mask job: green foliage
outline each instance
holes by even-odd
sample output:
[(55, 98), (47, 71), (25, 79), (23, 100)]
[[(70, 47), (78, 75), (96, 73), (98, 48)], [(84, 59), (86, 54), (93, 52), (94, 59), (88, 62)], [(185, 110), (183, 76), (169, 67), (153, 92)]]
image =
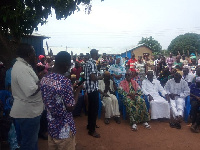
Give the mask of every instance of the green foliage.
[(186, 55), (190, 55), (192, 53), (200, 53), (200, 35), (195, 33), (185, 33), (187, 34), (177, 36), (175, 39), (173, 39), (168, 47), (168, 50), (174, 54), (175, 55), (179, 54), (178, 53), (178, 52), (182, 55), (184, 52)]
[(142, 37), (141, 42), (140, 40), (138, 44), (144, 44), (150, 48), (151, 50), (152, 48), (153, 53), (157, 54), (158, 52), (159, 54), (162, 49), (162, 47), (158, 41), (153, 38), (152, 37), (151, 35), (148, 39), (147, 37), (145, 38)]
[(56, 17), (59, 21), (59, 19), (66, 18), (72, 14), (75, 12), (73, 11), (79, 10), (78, 6), (81, 2), (82, 3), (86, 5), (86, 11), (89, 13), (91, 10), (90, 0), (1, 0), (0, 3), (0, 32), (4, 34), (8, 34), (9, 33), (16, 38), (18, 38), (22, 36), (20, 35), (27, 34), (32, 34), (34, 30), (37, 30), (37, 26), (41, 23), (41, 25), (42, 25), (47, 22), (47, 18), (51, 13), (52, 9), (54, 9), (56, 14)]

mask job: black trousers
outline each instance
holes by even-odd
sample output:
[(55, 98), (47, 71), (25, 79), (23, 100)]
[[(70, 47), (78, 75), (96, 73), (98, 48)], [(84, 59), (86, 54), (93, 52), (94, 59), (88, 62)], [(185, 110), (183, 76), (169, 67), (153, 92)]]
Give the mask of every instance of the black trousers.
[(99, 103), (99, 95), (98, 91), (95, 91), (91, 93), (88, 93), (88, 124), (89, 132), (92, 133), (95, 131), (96, 121), (98, 113)]
[(200, 125), (200, 116), (198, 115), (200, 106), (200, 101), (192, 100), (191, 103), (191, 109), (190, 114), (192, 119), (192, 123), (193, 125), (196, 121), (197, 125)]
[(40, 127), (39, 134), (40, 136), (44, 134), (48, 131), (48, 127), (47, 116), (47, 110), (44, 110), (42, 113), (40, 121)]

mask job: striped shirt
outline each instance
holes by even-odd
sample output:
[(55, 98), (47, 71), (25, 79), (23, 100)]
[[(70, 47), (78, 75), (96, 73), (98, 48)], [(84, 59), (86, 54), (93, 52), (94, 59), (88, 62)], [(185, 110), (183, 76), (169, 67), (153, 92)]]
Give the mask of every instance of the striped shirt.
[(98, 90), (98, 81), (91, 81), (90, 76), (91, 74), (95, 74), (97, 77), (98, 73), (97, 67), (96, 65), (96, 61), (91, 58), (86, 62), (85, 69), (85, 75), (86, 83), (85, 81), (86, 87), (86, 91), (89, 93), (93, 92), (97, 90)]

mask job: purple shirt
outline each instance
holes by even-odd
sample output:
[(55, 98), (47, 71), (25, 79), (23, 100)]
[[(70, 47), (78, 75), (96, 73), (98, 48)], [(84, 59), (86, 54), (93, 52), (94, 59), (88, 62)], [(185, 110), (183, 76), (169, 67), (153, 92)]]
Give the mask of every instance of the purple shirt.
[(42, 97), (46, 108), (47, 110), (48, 130), (50, 136), (57, 139), (62, 139), (69, 138), (70, 136), (70, 132), (71, 130), (73, 136), (76, 132), (75, 124), (73, 119), (72, 112), (68, 112), (66, 109), (66, 106), (74, 106), (75, 104), (74, 96), (72, 88), (71, 82), (69, 79), (62, 75), (54, 73), (51, 73), (46, 76), (42, 78), (41, 83), (40, 81), (41, 87)]

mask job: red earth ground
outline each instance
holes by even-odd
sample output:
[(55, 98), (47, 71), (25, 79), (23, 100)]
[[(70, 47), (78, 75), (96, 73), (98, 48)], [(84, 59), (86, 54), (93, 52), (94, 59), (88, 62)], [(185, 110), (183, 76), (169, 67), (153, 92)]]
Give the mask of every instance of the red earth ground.
[[(87, 126), (87, 116), (83, 115), (80, 117), (75, 118), (75, 122), (77, 130), (76, 139), (76, 150), (200, 150), (200, 133), (192, 133), (188, 124), (184, 122), (180, 123), (183, 125), (181, 129), (170, 128), (168, 121), (161, 122), (156, 120), (154, 121), (150, 121), (151, 129), (149, 130), (145, 129), (140, 123), (138, 126), (138, 131), (132, 131), (128, 120), (121, 120), (121, 124), (116, 124), (114, 120), (111, 120), (109, 125), (105, 125), (103, 116), (102, 118), (97, 120), (97, 125), (101, 127), (95, 130), (101, 134), (101, 138), (97, 139), (87, 134), (86, 124)], [(40, 139), (39, 142), (39, 150), (47, 150), (47, 141)]]

